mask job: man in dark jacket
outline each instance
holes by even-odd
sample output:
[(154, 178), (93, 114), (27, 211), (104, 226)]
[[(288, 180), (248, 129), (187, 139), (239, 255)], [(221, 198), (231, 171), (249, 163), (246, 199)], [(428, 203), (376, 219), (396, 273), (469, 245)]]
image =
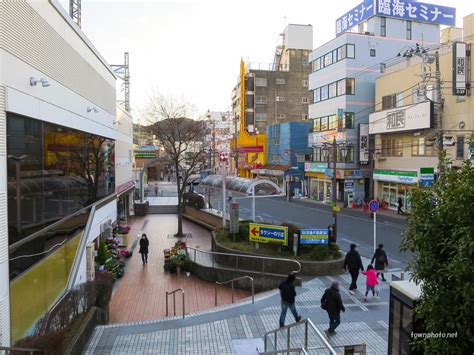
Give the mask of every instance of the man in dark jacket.
[(337, 328), (340, 323), (340, 311), (345, 312), (345, 308), (342, 302), (341, 296), (339, 290), (339, 284), (337, 281), (333, 281), (330, 288), (326, 289), (321, 299), (321, 304), (322, 308), (326, 310), (328, 314), (329, 318), (329, 328), (325, 331), (327, 336), (335, 335), (336, 333), (335, 329)]
[(285, 320), (288, 307), (291, 311), (297, 323), (301, 320), (301, 316), (298, 315), (295, 306), (295, 299), (296, 293), (294, 284), (296, 279), (295, 274), (289, 274), (286, 280), (280, 284), (279, 289), (280, 289), (281, 301), (282, 309), (279, 322), (280, 327), (285, 327)]
[(143, 266), (148, 263), (147, 262), (149, 249), (149, 241), (146, 235), (147, 234), (143, 234), (139, 242), (140, 247), (139, 252), (141, 254)]
[(375, 260), (375, 265), (374, 267), (377, 272), (377, 277), (378, 277), (380, 273), (382, 277), (382, 281), (387, 281), (384, 277), (384, 272), (383, 272), (388, 265), (388, 259), (385, 251), (383, 250), (384, 246), (383, 244), (379, 244), (379, 245), (375, 252), (371, 261), (371, 264), (373, 264)]
[(349, 271), (352, 280), (351, 284), (349, 288), (349, 292), (354, 295), (354, 292), (357, 288), (357, 281), (359, 274), (359, 270), (364, 271), (363, 266), (360, 255), (356, 249), (357, 246), (354, 244), (350, 244), (350, 251), (346, 255), (344, 263), (344, 269)]

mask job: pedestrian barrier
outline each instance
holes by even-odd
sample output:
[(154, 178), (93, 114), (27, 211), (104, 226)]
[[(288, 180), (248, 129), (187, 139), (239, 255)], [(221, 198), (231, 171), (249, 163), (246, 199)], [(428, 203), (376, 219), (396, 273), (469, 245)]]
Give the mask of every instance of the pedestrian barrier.
[(244, 265), (246, 259), (261, 260), (261, 269), (257, 270), (252, 270), (258, 272), (265, 273), (265, 263), (272, 261), (282, 261), (296, 264), (295, 265), (295, 269), (288, 273), (298, 274), (301, 270), (301, 264), (299, 261), (292, 259), (269, 257), (241, 254), (229, 253), (225, 253), (210, 251), (205, 251), (190, 247), (187, 247), (188, 251), (193, 251), (193, 260), (196, 264), (197, 260), (197, 255), (198, 253), (207, 255), (212, 257), (212, 267), (214, 268), (216, 263), (215, 256), (224, 256), (236, 258), (235, 265), (236, 270), (248, 271), (248, 269), (239, 269), (239, 265)]
[(234, 303), (234, 282), (240, 280), (244, 279), (248, 279), (251, 281), (252, 303), (254, 303), (254, 280), (252, 277), (248, 276), (241, 276), (243, 277), (238, 277), (224, 282), (220, 282), (216, 281), (215, 284), (215, 305), (216, 307), (218, 303), (217, 300), (217, 286), (220, 285), (224, 285), (230, 283), (231, 283), (232, 292), (231, 290), (232, 303)]
[(184, 320), (185, 316), (185, 297), (184, 290), (180, 288), (170, 292), (166, 291), (166, 314), (167, 318), (169, 316), (168, 307), (168, 297), (169, 295), (173, 295), (173, 315), (176, 316), (176, 306), (175, 295), (177, 292), (181, 292), (182, 296), (182, 317)]
[(44, 353), (42, 350), (29, 348), (12, 347), (8, 347), (0, 346), (0, 352), (5, 352), (7, 355), (13, 352), (16, 353), (27, 353), (31, 355), (38, 354), (42, 354)]

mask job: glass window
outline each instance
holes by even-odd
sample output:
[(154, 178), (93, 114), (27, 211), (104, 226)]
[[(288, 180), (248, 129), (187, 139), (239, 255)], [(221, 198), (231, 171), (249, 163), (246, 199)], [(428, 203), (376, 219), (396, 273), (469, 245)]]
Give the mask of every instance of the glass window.
[(255, 121), (259, 122), (266, 121), (267, 121), (267, 113), (256, 113), (255, 116)]
[(313, 124), (313, 128), (315, 132), (317, 132), (321, 130), (321, 120), (320, 118), (316, 118), (315, 120), (314, 118)]
[(267, 86), (267, 78), (255, 78), (255, 86), (258, 86), (263, 87)]
[(338, 128), (338, 120), (336, 115), (332, 115), (328, 117), (329, 123), (329, 130), (334, 130)]
[(314, 102), (318, 102), (321, 101), (321, 88), (316, 88), (314, 91)]
[(464, 159), (464, 143), (465, 141), (464, 136), (459, 136), (457, 137), (456, 146), (456, 159)]
[(346, 94), (349, 95), (354, 95), (355, 93), (355, 79), (353, 78), (347, 78), (346, 81)]
[(332, 51), (332, 57), (333, 59), (332, 58), (333, 63), (336, 63), (338, 61), (337, 56), (337, 49), (336, 49)]
[(376, 50), (372, 48), (371, 50), (370, 48), (370, 55), (371, 57), (375, 57), (376, 55)]
[(308, 80), (302, 80), (302, 85), (303, 87), (307, 87), (308, 85)]
[(308, 114), (302, 114), (302, 120), (307, 120), (308, 118)]
[(354, 129), (355, 117), (355, 113), (353, 112), (345, 112), (343, 120), (344, 120), (343, 124), (343, 128), (346, 129)]
[(348, 44), (346, 45), (347, 49), (347, 58), (353, 58), (351, 59), (355, 58), (355, 45), (353, 44)]
[(345, 95), (346, 93), (346, 86), (345, 79), (344, 79), (337, 81), (337, 94), (338, 96)]
[(412, 40), (412, 21), (408, 20), (406, 22), (406, 39), (408, 40)]
[(321, 57), (320, 57), (316, 59), (316, 70), (320, 70), (321, 68), (321, 64), (322, 60), (321, 62)]
[(267, 97), (265, 96), (255, 96), (255, 103), (258, 104), (266, 104), (267, 102)]
[(327, 116), (325, 117), (321, 117), (321, 131), (324, 131), (328, 130), (328, 118)]
[(281, 84), (285, 84), (285, 79), (283, 78), (277, 78), (276, 80), (276, 84), (283, 85)]
[(342, 60), (346, 58), (346, 47), (345, 45), (338, 48), (340, 49), (340, 53), (338, 53), (338, 56), (339, 60)]
[(276, 101), (281, 102), (285, 101), (285, 97), (281, 96), (277, 96), (276, 99)]
[(329, 98), (332, 98), (337, 96), (337, 87), (336, 82), (329, 84)]
[(380, 36), (385, 37), (386, 35), (386, 19), (385, 17), (381, 17), (380, 20)]
[(326, 67), (332, 64), (333, 63), (332, 58), (332, 52), (327, 54), (324, 57), (324, 67)]
[(329, 99), (328, 98), (328, 85), (324, 85), (326, 86), (321, 87), (321, 101)]
[(304, 104), (308, 103), (308, 98), (307, 97), (303, 97), (302, 99), (302, 103)]

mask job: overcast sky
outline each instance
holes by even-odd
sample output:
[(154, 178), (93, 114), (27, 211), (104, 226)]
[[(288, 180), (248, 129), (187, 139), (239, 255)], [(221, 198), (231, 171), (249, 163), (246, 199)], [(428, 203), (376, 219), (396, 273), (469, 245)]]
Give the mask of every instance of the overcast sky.
[[(122, 64), (124, 51), (130, 52), (131, 106), (136, 120), (140, 109), (147, 103), (149, 93), (154, 89), (163, 94), (184, 97), (197, 106), (200, 111), (221, 111), (230, 109), (232, 89), (238, 77), (240, 57), (253, 62), (271, 63), (273, 59), (274, 50), (280, 34), (287, 23), (312, 24), (314, 32), (314, 49), (335, 37), (335, 19), (359, 4), (362, 0), (333, 0), (329, 1), (313, 0), (248, 0), (142, 1), (100, 1), (82, 0), (82, 29), (95, 46), (110, 64)], [(433, 0), (424, 2), (457, 7), (457, 26), (462, 28), (462, 17), (474, 12), (474, 2), (470, 0)], [(60, 0), (61, 4), (67, 8), (68, 0)]]

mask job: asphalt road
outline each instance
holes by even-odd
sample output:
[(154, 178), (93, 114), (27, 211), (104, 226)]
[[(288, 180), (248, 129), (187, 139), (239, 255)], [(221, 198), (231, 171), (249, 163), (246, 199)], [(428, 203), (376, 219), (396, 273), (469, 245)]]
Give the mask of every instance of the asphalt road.
[[(256, 198), (256, 220), (274, 223), (289, 222), (305, 228), (325, 228), (332, 223), (332, 212), (329, 206), (317, 204), (303, 200), (295, 200), (289, 203), (282, 197)], [(371, 259), (373, 252), (373, 221), (368, 213), (366, 214), (348, 209), (342, 209), (338, 216), (338, 244), (342, 250), (347, 251), (351, 243), (357, 244), (361, 255)], [(389, 259), (389, 269), (400, 268), (410, 259), (411, 254), (400, 252), (399, 247), (401, 239), (401, 235), (406, 228), (406, 221), (402, 219), (378, 215), (377, 220), (377, 244), (383, 243)], [(251, 199), (245, 198), (236, 200), (239, 204), (240, 218), (251, 219)], [(214, 208), (218, 207), (217, 199), (222, 197), (216, 194), (212, 198)]]

